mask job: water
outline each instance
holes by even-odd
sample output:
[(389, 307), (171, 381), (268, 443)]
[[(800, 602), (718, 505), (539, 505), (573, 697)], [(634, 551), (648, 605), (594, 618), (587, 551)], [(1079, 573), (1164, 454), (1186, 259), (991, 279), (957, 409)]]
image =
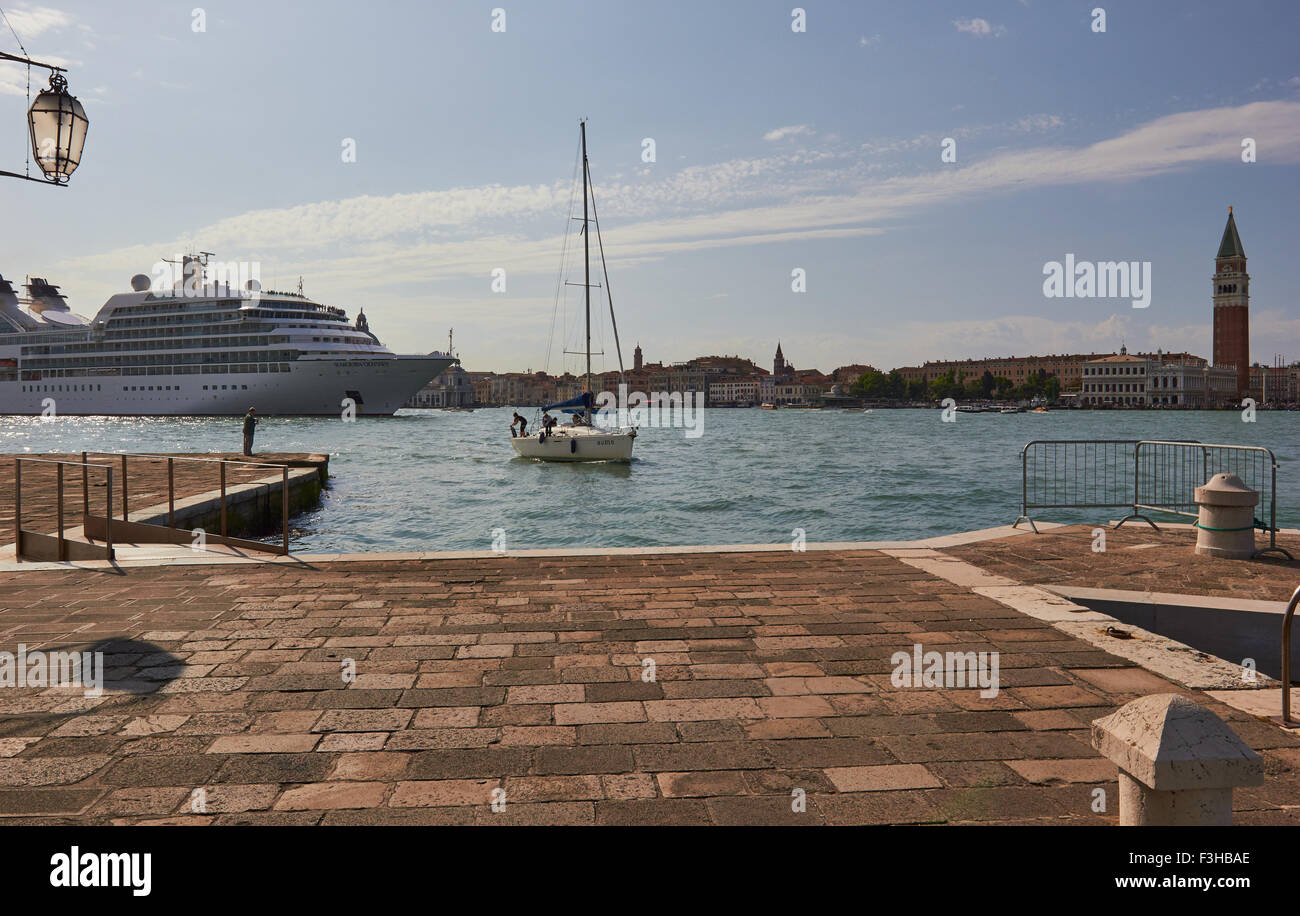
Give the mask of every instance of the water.
[[(956, 423), (942, 423), (937, 410), (706, 410), (702, 438), (686, 439), (682, 429), (642, 429), (631, 465), (571, 465), (538, 463), (516, 458), (509, 444), (510, 409), (466, 413), (410, 410), (390, 418), (362, 418), (353, 424), (325, 418), (263, 418), (256, 445), (266, 451), (329, 452), (332, 481), (320, 510), (294, 520), (295, 549), (321, 551), (488, 549), (494, 528), (505, 528), (507, 548), (789, 542), (800, 527), (809, 541), (906, 540), (1010, 523), (1019, 512), (1021, 447), (1031, 438), (1194, 438), (1205, 442), (1268, 446), (1279, 456), (1278, 522), (1285, 527), (1300, 526), (1300, 413), (1259, 412), (1255, 423), (1243, 423), (1238, 412), (1055, 411), (1044, 415), (959, 414)], [(231, 451), (240, 448), (239, 418), (0, 418), (0, 453), (62, 451)], [(1044, 510), (1042, 518), (1096, 522), (1107, 510), (1073, 516)]]

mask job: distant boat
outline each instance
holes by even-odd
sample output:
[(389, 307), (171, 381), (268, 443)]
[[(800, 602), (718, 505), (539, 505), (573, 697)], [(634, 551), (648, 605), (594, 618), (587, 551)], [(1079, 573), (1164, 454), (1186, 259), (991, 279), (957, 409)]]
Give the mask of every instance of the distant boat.
[(1000, 409), (1000, 414), (1017, 414), (1026, 413), (1025, 408), (1018, 406), (1005, 406)]
[(766, 410), (776, 410), (777, 408), (775, 404), (766, 402), (761, 404), (761, 409)]
[(1044, 414), (1049, 413), (1048, 408), (1040, 406), (1033, 409), (1031, 412), (1035, 414)]
[[(582, 228), (584, 261), (585, 334), (586, 378), (585, 391), (573, 398), (542, 407), (543, 412), (557, 410), (569, 414), (572, 418), (569, 424), (542, 429), (532, 435), (512, 437), (511, 444), (518, 456), (546, 461), (577, 462), (630, 461), (637, 432), (634, 427), (596, 427), (594, 413), (595, 400), (591, 385), (591, 372), (590, 231), (593, 221), (589, 217), (589, 190), (592, 190), (593, 205), (591, 209), (594, 217), (594, 190), (591, 185), (584, 121), (580, 122), (583, 206)], [(613, 319), (612, 295), (609, 299), (610, 314)], [(594, 223), (599, 242), (599, 226), (597, 218)], [(619, 346), (615, 324), (615, 347)], [(622, 363), (620, 350), (619, 354), (620, 370)]]

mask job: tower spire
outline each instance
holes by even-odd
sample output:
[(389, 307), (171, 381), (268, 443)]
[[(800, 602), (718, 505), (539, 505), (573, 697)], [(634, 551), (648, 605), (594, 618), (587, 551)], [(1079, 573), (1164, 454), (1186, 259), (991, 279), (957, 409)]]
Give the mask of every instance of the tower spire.
[(1244, 250), (1237, 229), (1232, 206), (1230, 206), (1227, 221), (1217, 256), (1217, 258), (1224, 258), (1245, 257)]

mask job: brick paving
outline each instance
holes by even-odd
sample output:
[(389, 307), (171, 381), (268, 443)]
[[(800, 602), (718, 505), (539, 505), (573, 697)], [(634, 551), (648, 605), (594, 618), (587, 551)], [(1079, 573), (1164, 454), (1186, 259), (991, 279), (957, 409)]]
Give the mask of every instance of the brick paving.
[[(23, 517), (25, 530), (51, 534), (57, 530), (57, 465), (23, 462)], [(129, 509), (133, 513), (143, 508), (166, 504), (168, 497), (167, 462), (130, 458), (128, 487)], [(14, 457), (81, 462), (81, 454), (33, 454), (0, 454), (0, 545), (12, 544), (14, 528)], [(220, 488), (219, 465), (177, 460), (173, 465), (174, 489), (177, 500)], [(67, 528), (80, 527), (83, 505), (82, 475), (79, 468), (65, 467), (64, 515)], [(114, 455), (92, 454), (87, 457), (91, 464), (112, 464), (114, 476), (113, 508), (115, 517), (121, 518), (121, 458)], [(227, 486), (250, 482), (276, 473), (275, 468), (227, 466)], [(92, 468), (89, 475), (91, 512), (102, 515), (105, 505), (105, 471)], [(247, 460), (275, 464), (287, 462), (295, 466), (309, 463), (322, 464), (325, 459), (304, 454), (266, 453)], [(239, 453), (207, 453), (188, 457), (242, 459)]]
[[(1275, 554), (1245, 562), (1195, 554), (1196, 531), (1163, 527), (1158, 533), (1142, 523), (1130, 522), (1118, 529), (1106, 529), (1106, 551), (1094, 553), (1092, 547), (1094, 525), (1079, 525), (1046, 530), (1037, 535), (996, 539), (949, 549), (943, 552), (994, 573), (1028, 584), (1121, 589), (1286, 602), (1300, 583), (1300, 561), (1289, 561)], [(1300, 558), (1300, 535), (1278, 534), (1278, 544)], [(1265, 546), (1267, 540), (1257, 536), (1257, 546)]]
[[(97, 700), (68, 687), (0, 690), (0, 823), (417, 824), (633, 824), (1116, 823), (1118, 800), (1115, 769), (1088, 745), (1088, 723), (1137, 696), (1181, 688), (1034, 619), (873, 550), (347, 561), (85, 570), (0, 571), (0, 649), (106, 646), (112, 689)], [(1300, 816), (1300, 739), (1196, 693), (1266, 757), (1265, 785), (1236, 792), (1237, 823), (1295, 824)], [(981, 699), (978, 689), (907, 689), (891, 686), (891, 654), (920, 642), (927, 650), (1000, 652), (1001, 692)], [(1107, 812), (1093, 811), (1095, 788), (1106, 791)]]

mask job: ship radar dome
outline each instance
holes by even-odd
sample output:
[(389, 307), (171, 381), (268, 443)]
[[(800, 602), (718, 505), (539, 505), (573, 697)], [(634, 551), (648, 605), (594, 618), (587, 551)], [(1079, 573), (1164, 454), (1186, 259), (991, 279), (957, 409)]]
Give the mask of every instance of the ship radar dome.
[(149, 290), (152, 284), (149, 276), (142, 274), (137, 274), (131, 278), (131, 286), (134, 291), (141, 292)]
[(245, 288), (248, 292), (257, 292), (261, 290), (260, 282), (255, 279), (251, 279), (246, 282)]

